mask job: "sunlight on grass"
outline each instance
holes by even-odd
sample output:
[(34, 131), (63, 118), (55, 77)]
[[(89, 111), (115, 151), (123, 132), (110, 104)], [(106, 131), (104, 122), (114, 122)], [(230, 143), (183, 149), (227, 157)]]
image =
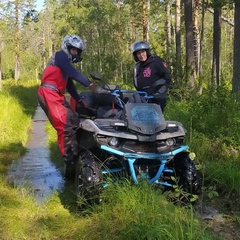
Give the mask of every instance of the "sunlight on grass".
[(37, 87), (36, 82), (32, 81), (21, 82), (9, 81), (3, 81), (3, 88), (0, 92), (0, 102), (1, 106), (0, 123), (1, 134), (0, 135), (0, 171), (3, 172), (6, 170), (6, 166), (10, 164), (14, 160), (20, 157), (25, 151), (25, 146), (28, 140), (29, 134), (30, 129), (31, 131), (32, 118), (34, 114), (37, 103), (36, 95)]
[[(77, 211), (76, 200), (76, 191), (74, 183), (66, 183), (62, 191), (56, 192), (42, 204), (37, 204), (34, 199), (34, 192), (26, 187), (13, 187), (6, 182), (4, 175), (11, 162), (16, 159), (24, 153), (29, 131), (31, 130), (31, 122), (37, 103), (36, 98), (37, 82), (6, 82), (0, 94), (0, 101), (2, 108), (2, 112), (0, 116), (0, 125), (1, 129), (0, 142), (0, 225), (1, 239), (6, 240), (38, 239), (51, 240), (55, 239), (78, 240), (110, 240), (186, 240), (205, 240), (218, 239), (195, 216), (191, 207), (187, 208), (177, 206), (166, 200), (165, 195), (159, 190), (143, 181), (138, 186), (127, 181), (115, 185), (110, 180), (109, 187), (102, 192), (103, 204), (90, 207), (81, 212)], [(229, 190), (235, 189), (239, 190), (239, 161), (236, 161), (237, 157), (231, 158), (227, 154), (229, 149), (222, 147), (215, 148), (211, 143), (212, 139), (202, 131), (200, 135), (192, 124), (192, 113), (187, 102), (178, 102), (173, 109), (169, 104), (166, 114), (166, 119), (181, 121), (188, 130), (186, 140), (191, 150), (195, 152), (197, 161), (207, 168), (206, 173), (224, 186), (229, 186)], [(62, 167), (63, 163), (57, 143), (57, 134), (48, 121), (46, 127), (51, 159), (58, 168)], [(203, 127), (205, 123), (201, 120), (198, 126)], [(223, 156), (228, 156), (228, 161), (224, 162)]]
[[(24, 146), (27, 141), (28, 137), (28, 132), (26, 132), (24, 126), (30, 127), (31, 125), (31, 118), (25, 114), (24, 114), (22, 106), (21, 106), (16, 98), (9, 95), (10, 94), (5, 94), (0, 92), (0, 96), (1, 102), (2, 112), (0, 116), (0, 127), (2, 130), (2, 132), (0, 136), (0, 144), (4, 149), (4, 145), (6, 146), (10, 143), (15, 142), (19, 140), (19, 135), (23, 136), (22, 137), (22, 146), (23, 144)], [(9, 116), (14, 116), (10, 119)], [(17, 121), (15, 120), (18, 119)]]

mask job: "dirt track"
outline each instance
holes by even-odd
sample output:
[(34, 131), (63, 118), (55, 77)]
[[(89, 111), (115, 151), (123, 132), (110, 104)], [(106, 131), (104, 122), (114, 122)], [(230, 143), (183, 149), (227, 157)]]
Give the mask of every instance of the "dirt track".
[(15, 186), (25, 186), (29, 187), (33, 191), (37, 201), (42, 202), (53, 193), (54, 190), (59, 190), (64, 185), (64, 181), (59, 171), (51, 161), (49, 158), (49, 151), (46, 144), (47, 136), (45, 130), (44, 131), (47, 118), (45, 114), (42, 109), (38, 106), (35, 113), (33, 120), (32, 130), (30, 134), (30, 138), (27, 144), (27, 152), (24, 156), (13, 163), (8, 173), (8, 179), (13, 182)]

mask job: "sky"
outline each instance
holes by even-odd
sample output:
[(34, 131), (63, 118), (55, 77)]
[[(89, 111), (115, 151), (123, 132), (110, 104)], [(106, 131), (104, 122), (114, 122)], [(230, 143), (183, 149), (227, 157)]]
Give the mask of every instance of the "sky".
[(37, 9), (38, 11), (42, 9), (44, 1), (45, 0), (36, 0)]

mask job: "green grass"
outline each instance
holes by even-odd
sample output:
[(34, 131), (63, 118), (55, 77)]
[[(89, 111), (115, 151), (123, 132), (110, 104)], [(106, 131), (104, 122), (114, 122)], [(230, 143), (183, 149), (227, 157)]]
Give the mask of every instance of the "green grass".
[(239, 125), (240, 119), (239, 102), (236, 102), (229, 93), (227, 93), (225, 89), (220, 89), (217, 93), (209, 92), (202, 96), (179, 102), (170, 101), (166, 110), (166, 119), (173, 119), (181, 122), (187, 130), (186, 142), (189, 146), (191, 151), (195, 153), (197, 161), (204, 171), (206, 178), (209, 184), (216, 184), (219, 189), (228, 189), (229, 192), (234, 191), (240, 194), (240, 184), (239, 162), (240, 152)]
[[(0, 239), (7, 240), (16, 240), (26, 239), (37, 240), (42, 239), (46, 240), (61, 239), (85, 239), (89, 240), (106, 239), (126, 239), (130, 240), (141, 239), (147, 240), (182, 239), (192, 240), (203, 239), (218, 239), (195, 216), (191, 208), (178, 207), (169, 202), (161, 191), (143, 182), (138, 185), (133, 185), (127, 181), (123, 184), (119, 185), (110, 184), (109, 188), (105, 189), (103, 193), (103, 203), (93, 207), (82, 213), (78, 212), (76, 206), (76, 196), (74, 184), (66, 184), (63, 190), (55, 193), (41, 205), (37, 204), (30, 189), (19, 187), (14, 188), (5, 181), (5, 174), (12, 161), (15, 160), (25, 152), (25, 145), (28, 139), (28, 134), (31, 129), (31, 123), (37, 103), (36, 98), (37, 82), (9, 82), (4, 83), (3, 89), (0, 93), (0, 101), (2, 108), (2, 113), (0, 117), (0, 125), (1, 129), (0, 144), (1, 149), (0, 158)], [(229, 189), (238, 184), (239, 178), (235, 170), (234, 180), (225, 176), (224, 171), (230, 172), (240, 166), (234, 161), (238, 158), (233, 156), (231, 164), (217, 164), (216, 157), (228, 156), (229, 148), (220, 141), (217, 152), (212, 150), (209, 135), (197, 134), (197, 130), (191, 128), (191, 108), (188, 108), (188, 103), (181, 102), (175, 105), (175, 109), (167, 109), (166, 116), (172, 119), (182, 121), (185, 127), (190, 130), (187, 140), (201, 162), (209, 171), (210, 176), (214, 169), (216, 174), (212, 180), (231, 185)], [(48, 133), (48, 142), (51, 153), (51, 157), (58, 168), (62, 168), (62, 161), (57, 142), (56, 132), (49, 123), (45, 126)], [(224, 152), (219, 150), (224, 148)]]
[(0, 122), (0, 127), (1, 131), (0, 138), (0, 172), (6, 171), (5, 167), (9, 165), (12, 161), (16, 159), (26, 152), (25, 145), (28, 139), (29, 131), (31, 131), (32, 117), (34, 115), (35, 109), (37, 105), (37, 100), (36, 95), (37, 87), (36, 82), (31, 81), (23, 82), (7, 81), (3, 81), (3, 89), (0, 93), (0, 103), (1, 107)]
[(103, 194), (103, 198), (107, 201), (94, 209), (92, 217), (95, 224), (91, 228), (94, 233), (88, 236), (89, 239), (150, 239), (214, 239), (193, 215), (191, 209), (187, 209), (175, 206), (167, 201), (164, 195), (160, 191), (159, 189), (154, 189), (148, 184), (144, 182), (139, 185), (133, 185), (128, 182), (122, 185), (111, 185)]

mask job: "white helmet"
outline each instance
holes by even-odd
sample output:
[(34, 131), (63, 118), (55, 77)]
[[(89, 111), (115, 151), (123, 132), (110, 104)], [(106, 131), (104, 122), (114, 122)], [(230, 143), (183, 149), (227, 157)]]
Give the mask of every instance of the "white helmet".
[[(82, 52), (85, 48), (85, 44), (84, 42), (79, 36), (75, 35), (66, 35), (63, 40), (61, 48), (68, 56), (68, 58), (74, 63), (79, 62), (83, 59), (81, 59), (81, 54)], [(73, 55), (70, 53), (70, 49), (73, 47), (78, 49), (78, 53), (77, 55)]]

